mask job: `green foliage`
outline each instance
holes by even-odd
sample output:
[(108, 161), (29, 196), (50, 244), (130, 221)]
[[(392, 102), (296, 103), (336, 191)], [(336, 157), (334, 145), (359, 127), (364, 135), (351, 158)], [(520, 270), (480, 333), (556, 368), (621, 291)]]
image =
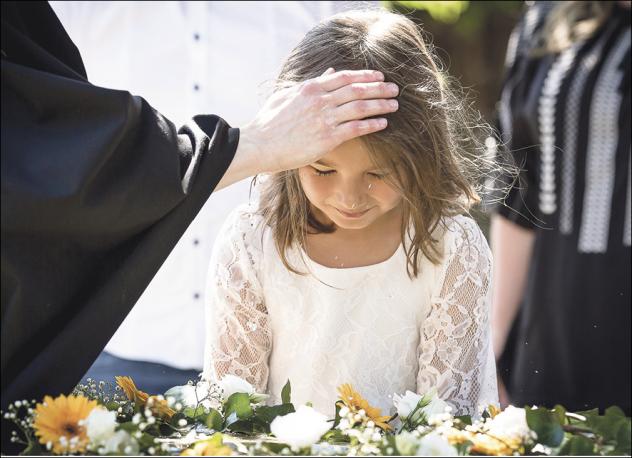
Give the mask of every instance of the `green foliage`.
[(403, 1), (383, 1), (382, 4), (387, 8), (402, 7), (414, 10), (423, 10), (428, 12), (434, 20), (451, 24), (457, 22), (461, 16), (469, 7), (469, 1), (461, 1), (457, 0), (453, 1), (443, 1), (439, 0), (431, 1)]
[(291, 385), (289, 380), (288, 380), (282, 389), (281, 395), (281, 399), (283, 404), (287, 404), (291, 403)]
[(545, 408), (530, 409), (527, 407), (526, 412), (527, 422), (530, 429), (534, 431), (537, 435), (537, 441), (542, 444), (551, 447), (557, 447), (562, 441), (564, 437), (564, 432), (558, 418), (557, 414)]
[(595, 443), (586, 437), (582, 436), (571, 436), (564, 444), (559, 450), (558, 454), (562, 456), (586, 456), (595, 455), (594, 450)]
[(253, 414), (253, 410), (250, 401), (249, 395), (246, 393), (233, 393), (226, 401), (224, 407), (224, 416), (227, 420), (234, 412), (238, 419), (243, 420), (250, 418)]

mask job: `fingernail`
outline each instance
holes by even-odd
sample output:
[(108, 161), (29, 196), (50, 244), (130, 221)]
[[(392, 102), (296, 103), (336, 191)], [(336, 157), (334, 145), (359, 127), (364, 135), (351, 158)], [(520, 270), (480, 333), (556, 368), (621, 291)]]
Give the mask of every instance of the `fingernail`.
[(384, 118), (379, 118), (377, 121), (379, 129), (380, 128), (385, 128), (387, 125), (387, 120)]
[(375, 72), (375, 75), (378, 80), (382, 81), (384, 80), (384, 76), (383, 73), (378, 71), (379, 72)]
[(397, 94), (399, 91), (399, 89), (397, 85), (393, 83), (387, 83), (387, 89), (389, 93)]
[(389, 100), (389, 104), (391, 108), (396, 109), (398, 108), (398, 101), (396, 100)]

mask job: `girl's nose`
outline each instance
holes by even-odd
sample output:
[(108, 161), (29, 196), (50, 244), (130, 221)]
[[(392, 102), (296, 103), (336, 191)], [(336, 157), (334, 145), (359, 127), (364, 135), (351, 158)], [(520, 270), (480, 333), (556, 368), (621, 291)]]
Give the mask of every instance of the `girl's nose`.
[(369, 189), (365, 183), (351, 182), (347, 182), (339, 187), (336, 194), (337, 200), (344, 208), (342, 210), (351, 210), (362, 209), (366, 199), (366, 191)]

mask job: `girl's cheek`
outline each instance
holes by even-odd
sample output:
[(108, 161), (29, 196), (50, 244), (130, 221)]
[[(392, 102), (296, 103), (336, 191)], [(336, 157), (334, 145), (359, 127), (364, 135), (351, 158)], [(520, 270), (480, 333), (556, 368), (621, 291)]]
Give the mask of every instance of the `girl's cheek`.
[(300, 171), (299, 173), (301, 184), (306, 195), (310, 201), (320, 201), (327, 197), (331, 190), (331, 186), (321, 177), (307, 171)]

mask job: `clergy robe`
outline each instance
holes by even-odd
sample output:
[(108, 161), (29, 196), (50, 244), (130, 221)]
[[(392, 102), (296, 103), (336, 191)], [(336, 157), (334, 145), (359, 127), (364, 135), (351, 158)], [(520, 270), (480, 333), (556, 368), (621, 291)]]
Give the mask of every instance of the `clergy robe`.
[[(178, 130), (141, 98), (126, 92), (90, 85), (79, 53), (47, 2), (2, 2), (2, 99), (1, 136), (2, 202), (1, 407), (17, 399), (40, 399), (46, 394), (69, 393), (109, 340), (230, 165), (238, 142), (240, 132), (215, 115), (200, 115)], [(3, 419), (3, 451), (7, 449), (6, 423)]]

